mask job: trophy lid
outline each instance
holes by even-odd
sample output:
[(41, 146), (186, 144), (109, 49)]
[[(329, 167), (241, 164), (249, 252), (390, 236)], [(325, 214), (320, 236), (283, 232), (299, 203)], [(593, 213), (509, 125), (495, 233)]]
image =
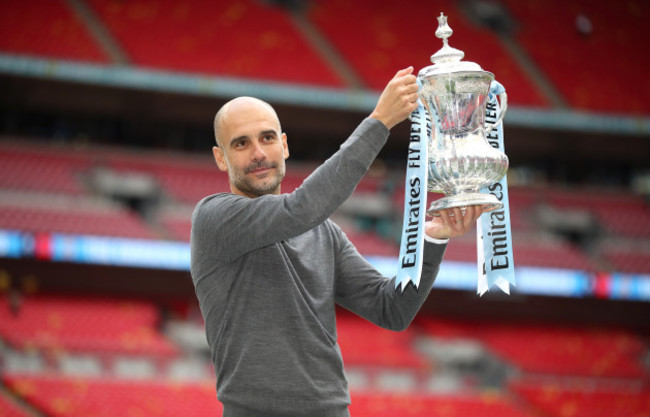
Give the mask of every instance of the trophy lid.
[(452, 35), (453, 31), (447, 23), (447, 17), (442, 12), (438, 18), (438, 27), (434, 35), (443, 40), (443, 47), (431, 56), (431, 61), (434, 65), (423, 68), (419, 73), (420, 77), (430, 76), (448, 73), (466, 71), (483, 71), (481, 67), (475, 63), (467, 61), (462, 61), (464, 56), (464, 52), (448, 45), (448, 38)]

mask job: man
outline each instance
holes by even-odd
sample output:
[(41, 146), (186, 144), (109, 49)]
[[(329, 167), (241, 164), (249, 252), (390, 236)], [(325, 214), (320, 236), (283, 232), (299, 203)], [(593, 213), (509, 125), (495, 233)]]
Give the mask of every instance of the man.
[(217, 394), (224, 407), (224, 417), (291, 416), (347, 416), (350, 400), (340, 351), (336, 339), (335, 303), (385, 328), (401, 331), (408, 326), (429, 293), (449, 238), (465, 233), (481, 214), (480, 208), (468, 207), (465, 214), (456, 209), (427, 223), (421, 283), (418, 289), (410, 285), (403, 292), (395, 289), (394, 280), (383, 277), (361, 257), (339, 228), (327, 219), (351, 194), (386, 141), (392, 127), (405, 119), (417, 106), (417, 86), (413, 67), (398, 71), (381, 95), (376, 107), (334, 155), (316, 170), (292, 194), (281, 194), (281, 185), (289, 152), (287, 137), (281, 130), (277, 115), (270, 105), (250, 97), (236, 98), (222, 107), (214, 118), (217, 146), (212, 149), (219, 169), (227, 172), (232, 193), (222, 193), (207, 197), (198, 204), (193, 215), (191, 272), (205, 323), (206, 333), (217, 377)]

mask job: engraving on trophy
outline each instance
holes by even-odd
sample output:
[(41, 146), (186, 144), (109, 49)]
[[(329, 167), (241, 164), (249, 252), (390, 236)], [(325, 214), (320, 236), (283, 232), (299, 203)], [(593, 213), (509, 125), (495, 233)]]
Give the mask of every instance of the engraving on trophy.
[(477, 63), (462, 61), (465, 53), (449, 46), (449, 38), (453, 32), (447, 22), (447, 17), (441, 13), (435, 35), (443, 41), (443, 47), (430, 57), (433, 65), (423, 68), (417, 76), (422, 86), (419, 95), (434, 124), (429, 139), (429, 172), (428, 191), (444, 192), (445, 197), (433, 202), (426, 213), (434, 216), (438, 210), (469, 205), (482, 205), (485, 211), (495, 210), (503, 205), (494, 195), (479, 192), (480, 188), (489, 186), (500, 180), (506, 173), (508, 166), (508, 159), (506, 155), (490, 146), (486, 138), (495, 126), (500, 123), (507, 109), (507, 97), (505, 92), (499, 95), (501, 111), (495, 123), (486, 123), (486, 109), (490, 84), (495, 79), (492, 73), (483, 71)]

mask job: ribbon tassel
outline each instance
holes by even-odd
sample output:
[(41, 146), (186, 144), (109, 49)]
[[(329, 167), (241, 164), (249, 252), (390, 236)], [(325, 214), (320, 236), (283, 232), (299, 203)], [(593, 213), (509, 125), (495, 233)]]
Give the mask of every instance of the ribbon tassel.
[(405, 180), (405, 191), (404, 214), (397, 275), (395, 281), (395, 288), (401, 287), (401, 291), (405, 290), (410, 281), (417, 289), (419, 285), (422, 266), (422, 255), (424, 239), (424, 225), (426, 212), (428, 171), (428, 140), (431, 129), (431, 124), (428, 113), (419, 99), (418, 107), (410, 116), (411, 124), (409, 149)]
[[(507, 176), (504, 176), (501, 180), (490, 186), (482, 188), (480, 192), (493, 194), (503, 205), (500, 209), (485, 213), (477, 220), (477, 240), (478, 278), (477, 293), (481, 296), (495, 285), (505, 293), (510, 295), (510, 286), (516, 286), (514, 266), (512, 238), (508, 192)], [(493, 81), (490, 87), (488, 106), (488, 111), (486, 115), (486, 122), (492, 122), (498, 119), (501, 110), (496, 96), (506, 91), (500, 83)], [(503, 124), (499, 123), (488, 135), (489, 142), (494, 148), (504, 152), (503, 129)]]

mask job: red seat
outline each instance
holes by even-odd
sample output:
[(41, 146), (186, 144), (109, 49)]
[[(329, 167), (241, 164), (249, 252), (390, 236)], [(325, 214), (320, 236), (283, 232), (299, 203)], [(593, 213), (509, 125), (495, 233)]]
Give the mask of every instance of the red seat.
[(125, 2), (106, 0), (92, 0), (88, 2), (95, 10), (135, 64), (145, 67), (206, 74), (213, 74), (259, 80), (314, 84), (339, 87), (342, 83), (329, 67), (302, 36), (290, 19), (288, 14), (280, 8), (251, 0), (237, 1), (208, 1), (140, 0)]
[(5, 375), (3, 379), (10, 389), (25, 399), (46, 415), (56, 417), (82, 417), (93, 416), (97, 417), (132, 416), (162, 417), (191, 416), (210, 416), (221, 415), (222, 408), (216, 397), (214, 383), (199, 383), (185, 382), (181, 383), (152, 381), (122, 380), (107, 378), (79, 378), (60, 376), (34, 375)]
[(8, 343), (18, 348), (33, 348), (49, 351), (65, 350), (104, 353), (127, 353), (173, 357), (177, 351), (174, 345), (161, 335), (157, 329), (159, 317), (155, 307), (151, 304), (143, 302), (125, 302), (114, 300), (43, 297), (44, 298), (26, 298), (17, 314), (11, 314), (6, 299), (0, 299), (0, 336)]
[(462, 395), (438, 395), (379, 393), (357, 393), (353, 392), (350, 410), (351, 415), (357, 417), (397, 416), (412, 417), (438, 417), (463, 416), (490, 417), (494, 416), (505, 417), (531, 417), (535, 415), (527, 413), (522, 407), (516, 405), (504, 396), (493, 393)]
[(5, 417), (30, 417), (31, 415), (21, 407), (14, 401), (6, 397), (0, 390), (0, 416)]
[(437, 18), (443, 11), (449, 18), (449, 23), (454, 31), (449, 44), (464, 51), (466, 60), (479, 63), (484, 70), (491, 71), (506, 88), (512, 103), (521, 105), (545, 107), (547, 102), (513, 59), (507, 53), (496, 36), (486, 29), (478, 28), (466, 21), (455, 2), (448, 0), (441, 2), (430, 2), (423, 0), (409, 2), (407, 7), (396, 7), (392, 1), (373, 1), (371, 6), (366, 3), (338, 0), (316, 2), (310, 13), (310, 17), (358, 73), (366, 84), (372, 89), (382, 89), (398, 68), (414, 67), (416, 72), (431, 64), (429, 57), (442, 47), (442, 41), (434, 36), (437, 25)]
[(0, 51), (18, 54), (25, 54), (66, 59), (87, 61), (103, 63), (108, 61), (107, 57), (74, 13), (67, 5), (65, 1), (59, 0), (32, 0), (30, 1), (6, 1), (0, 3)]
[[(645, 99), (650, 93), (650, 84), (644, 80), (645, 61), (641, 59), (631, 60), (614, 58), (613, 54), (620, 57), (639, 56), (639, 51), (644, 50), (646, 35), (646, 17), (650, 11), (647, 2), (637, 0), (626, 3), (626, 7), (612, 8), (606, 3), (586, 0), (577, 0), (559, 7), (558, 2), (546, 1), (525, 2), (514, 0), (506, 0), (506, 4), (519, 22), (519, 28), (515, 36), (544, 73), (556, 86), (572, 107), (582, 110), (646, 115), (650, 113), (650, 104)], [(593, 31), (588, 35), (580, 34), (575, 24), (579, 14), (591, 20)]]
[(394, 332), (383, 329), (367, 321), (348, 314), (339, 314), (337, 318), (337, 337), (346, 366), (350, 365), (410, 369), (420, 373), (429, 369), (430, 363), (412, 348), (414, 332), (408, 329), (403, 332)]
[(445, 338), (467, 338), (479, 340), (503, 360), (516, 366), (525, 372), (558, 375), (631, 378), (642, 378), (645, 374), (640, 362), (644, 349), (643, 344), (635, 334), (622, 330), (531, 325), (501, 325), (456, 321), (445, 321), (423, 318), (418, 320), (418, 324), (430, 335)]
[(647, 387), (634, 383), (619, 382), (573, 381), (536, 380), (531, 378), (513, 382), (510, 388), (523, 398), (540, 412), (546, 415), (564, 417), (600, 417), (623, 416), (646, 416), (650, 408), (650, 391)]

